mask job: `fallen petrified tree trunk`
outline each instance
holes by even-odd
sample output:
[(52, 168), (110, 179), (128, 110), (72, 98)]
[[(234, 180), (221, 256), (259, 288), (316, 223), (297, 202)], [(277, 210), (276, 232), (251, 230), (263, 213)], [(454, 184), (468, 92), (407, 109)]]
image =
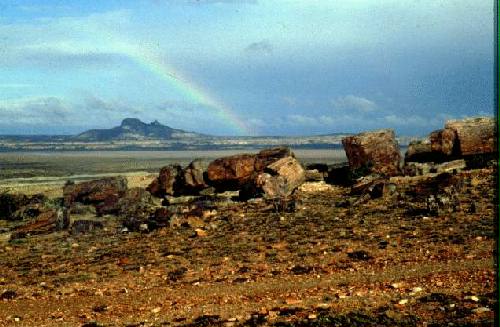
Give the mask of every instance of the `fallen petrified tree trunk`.
[(453, 141), (454, 141), (453, 149), (459, 153), (456, 153), (463, 156), (492, 153), (496, 152), (496, 133), (495, 122), (493, 118), (487, 118), (483, 117), (481, 118), (474, 118), (457, 121), (448, 121), (445, 125), (445, 131), (448, 130), (453, 132), (456, 137)]
[(395, 138), (394, 130), (389, 129), (363, 133), (343, 138), (342, 141), (349, 163), (350, 168), (352, 172), (362, 169), (366, 169), (368, 173), (376, 173), (388, 176), (400, 175), (400, 166), (401, 156), (399, 146)]

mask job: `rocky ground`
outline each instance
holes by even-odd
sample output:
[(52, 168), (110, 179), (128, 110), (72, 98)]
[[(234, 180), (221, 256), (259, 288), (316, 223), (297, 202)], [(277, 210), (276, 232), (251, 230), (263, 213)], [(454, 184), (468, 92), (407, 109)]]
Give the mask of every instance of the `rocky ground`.
[(196, 159), (186, 166), (175, 164), (162, 167), (157, 176), (110, 177), (80, 182), (68, 181), (57, 195), (13, 192), (0, 193), (0, 326), (304, 326), (493, 326), (498, 312), (496, 226), (496, 203), (497, 157), (493, 120), (480, 118), (447, 123), (445, 129), (431, 133), (429, 142), (411, 144), (403, 162), (393, 130), (381, 130), (343, 138), (348, 164), (328, 165), (321, 163), (303, 166), (288, 148), (282, 147), (218, 158), (205, 166)]
[(176, 227), (159, 228), (151, 232), (122, 232), (118, 219), (111, 216), (101, 218), (106, 228), (85, 234), (73, 234), (66, 230), (5, 241), (0, 248), (0, 325), (6, 326), (316, 326), (492, 326), (497, 300), (495, 288), (496, 270), (494, 203), (494, 173), (492, 167), (462, 172), (457, 208), (452, 212), (441, 212), (434, 216), (427, 215), (425, 203), (416, 201), (410, 206), (396, 195), (386, 195), (357, 204), (360, 195), (350, 195), (351, 189), (318, 182), (304, 183), (294, 195), (295, 209), (286, 211), (276, 203), (262, 199), (248, 202), (226, 201), (205, 209), (200, 217), (193, 217)]

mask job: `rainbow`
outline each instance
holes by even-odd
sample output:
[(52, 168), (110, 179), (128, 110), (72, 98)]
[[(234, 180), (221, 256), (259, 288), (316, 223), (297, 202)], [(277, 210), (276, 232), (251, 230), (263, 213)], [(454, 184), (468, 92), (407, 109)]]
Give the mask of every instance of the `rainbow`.
[(136, 47), (129, 43), (118, 42), (114, 42), (113, 46), (115, 50), (131, 59), (135, 62), (158, 76), (181, 94), (187, 99), (194, 102), (210, 108), (216, 111), (217, 115), (222, 118), (225, 122), (241, 135), (253, 135), (254, 133), (240, 117), (228, 106), (194, 82), (185, 77), (182, 73), (166, 62), (162, 56), (145, 48), (140, 48)]

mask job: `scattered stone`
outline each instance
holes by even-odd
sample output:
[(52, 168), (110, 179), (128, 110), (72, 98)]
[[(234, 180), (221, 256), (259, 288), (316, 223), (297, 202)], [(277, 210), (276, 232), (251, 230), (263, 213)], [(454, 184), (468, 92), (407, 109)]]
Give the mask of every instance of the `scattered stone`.
[(96, 231), (98, 230), (102, 230), (104, 227), (103, 223), (99, 221), (91, 220), (85, 220), (81, 219), (83, 220), (75, 220), (71, 226), (71, 233), (74, 234), (83, 234)]
[(320, 172), (316, 169), (309, 169), (305, 171), (305, 181), (309, 181), (307, 182), (314, 181), (323, 181), (324, 179), (324, 174)]
[(16, 292), (12, 290), (7, 290), (0, 294), (0, 299), (3, 300), (11, 300), (17, 297), (18, 296), (17, 292)]
[(363, 250), (359, 250), (348, 253), (347, 252), (348, 257), (352, 259), (365, 261), (373, 258), (369, 253)]
[(478, 307), (480, 308), (476, 308), (471, 311), (477, 314), (485, 313), (486, 312), (490, 312), (491, 310), (490, 308), (486, 307)]

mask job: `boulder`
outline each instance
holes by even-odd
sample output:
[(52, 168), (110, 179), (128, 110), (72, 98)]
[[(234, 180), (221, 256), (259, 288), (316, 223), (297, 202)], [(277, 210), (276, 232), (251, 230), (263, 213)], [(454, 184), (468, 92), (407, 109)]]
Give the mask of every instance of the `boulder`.
[(136, 187), (129, 189), (119, 198), (110, 198), (96, 205), (96, 213), (98, 217), (107, 214), (111, 214), (119, 216), (142, 215), (148, 213), (148, 209), (156, 204), (153, 201), (151, 194), (144, 189), (139, 187)]
[(324, 173), (319, 172), (317, 169), (309, 169), (305, 171), (305, 175), (306, 181), (323, 181), (324, 179)]
[(217, 159), (211, 162), (208, 167), (207, 174), (209, 183), (219, 190), (236, 190), (253, 179), (255, 171), (255, 163), (256, 155), (242, 154)]
[(497, 152), (496, 145), (496, 124), (494, 118), (480, 117), (478, 118), (471, 118), (462, 120), (448, 121), (445, 125), (445, 131), (451, 131), (448, 133), (455, 135), (453, 149), (458, 152), (459, 155), (464, 156), (493, 153)]
[(79, 202), (85, 204), (91, 204), (96, 205), (105, 202), (114, 202), (124, 195), (127, 189), (127, 180), (123, 177), (110, 177), (106, 178), (84, 182), (77, 184), (68, 183), (63, 187), (64, 206), (69, 208), (75, 202)]
[(259, 172), (263, 171), (266, 167), (274, 162), (278, 161), (280, 159), (288, 157), (294, 157), (294, 155), (288, 147), (277, 147), (275, 148), (265, 149), (261, 151), (256, 155), (255, 166), (255, 171)]
[(20, 226), (16, 228), (11, 236), (11, 239), (23, 238), (27, 235), (41, 234), (51, 232), (57, 229), (57, 213), (54, 209), (50, 209), (38, 215), (34, 220), (30, 221), (24, 225)]
[(19, 220), (32, 219), (38, 217), (42, 213), (50, 209), (47, 204), (48, 198), (42, 194), (36, 194), (32, 196), (28, 196), (23, 194), (0, 193), (0, 219), (13, 220)]
[(257, 187), (261, 188), (266, 198), (283, 198), (292, 194), (295, 189), (305, 182), (306, 178), (306, 172), (298, 161), (298, 160), (293, 157), (285, 157), (267, 166), (264, 173), (259, 174), (255, 182)]
[(194, 160), (184, 169), (183, 174), (183, 178), (184, 184), (182, 194), (197, 194), (201, 191), (207, 187), (207, 185), (204, 180), (204, 171), (203, 166), (201, 160)]
[(425, 140), (413, 141), (408, 145), (408, 148), (405, 154), (405, 162), (423, 162), (436, 161), (436, 153), (432, 151), (431, 141), (428, 139)]
[(372, 173), (376, 173), (388, 176), (395, 176), (401, 174), (400, 167), (401, 156), (399, 146), (395, 138), (394, 130), (385, 129), (371, 132), (366, 132), (352, 136), (344, 137), (342, 141), (349, 163), (350, 170), (354, 173), (358, 172), (362, 175)]
[(328, 183), (333, 185), (348, 186), (352, 184), (351, 172), (348, 163), (340, 163), (331, 165), (328, 169), (327, 176), (325, 180)]
[(431, 133), (429, 137), (431, 145), (431, 151), (435, 157), (432, 161), (438, 162), (449, 161), (459, 158), (490, 155), (496, 153), (496, 126), (494, 118), (480, 117), (478, 118), (469, 118), (462, 120), (447, 121), (444, 129), (438, 130)]
[(159, 173), (159, 177), (154, 180), (146, 189), (153, 195), (158, 197), (162, 197), (166, 195), (175, 195), (178, 193), (180, 188), (183, 183), (183, 173), (182, 169), (180, 165), (171, 165), (161, 168)]
[(207, 174), (208, 184), (215, 187), (218, 191), (233, 190), (239, 190), (246, 184), (254, 182), (258, 174), (263, 172), (266, 167), (275, 162), (283, 158), (289, 157), (293, 157), (293, 153), (287, 147), (280, 147), (263, 150), (256, 155), (248, 154), (241, 154), (217, 159), (211, 162), (208, 167)]

